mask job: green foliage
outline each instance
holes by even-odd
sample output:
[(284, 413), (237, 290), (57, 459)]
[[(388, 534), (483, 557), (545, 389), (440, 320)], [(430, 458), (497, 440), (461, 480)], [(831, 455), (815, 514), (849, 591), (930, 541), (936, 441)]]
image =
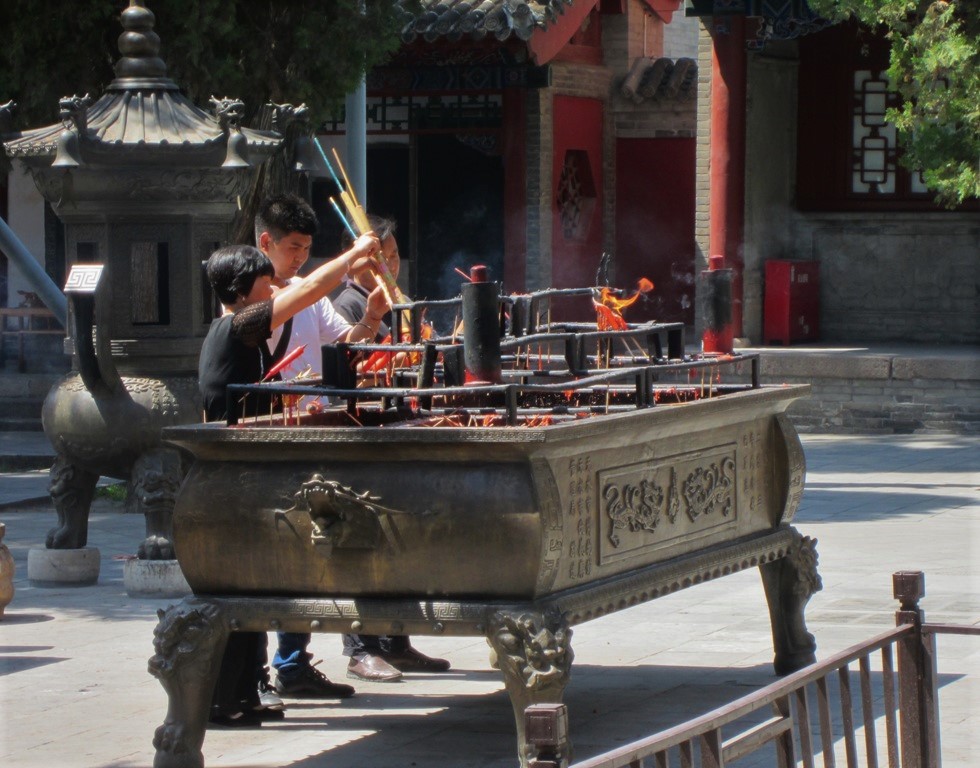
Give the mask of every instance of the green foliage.
[(929, 188), (935, 192), (939, 202), (952, 207), (970, 198), (980, 198), (980, 5), (974, 0), (809, 0), (811, 7), (826, 18), (837, 19), (855, 17), (870, 27), (885, 27), (891, 46), (889, 76), (891, 88), (903, 97), (903, 105), (887, 112), (886, 118), (896, 125), (904, 150), (903, 164), (910, 169), (920, 169)]
[(119, 55), (113, 39), (122, 31), (118, 19), (119, 3), (108, 0), (87, 0), (81, 3), (52, 3), (46, 13), (39, 15), (37, 5), (29, 0), (5, 0), (0, 6), (0, 29), (4, 30), (4, 45), (0, 47), (0, 101), (15, 100), (18, 104), (18, 123), (22, 127), (54, 122), (58, 114), (58, 97), (89, 92), (96, 97), (112, 77), (111, 62)]
[(126, 500), (127, 487), (125, 483), (114, 483), (107, 485), (101, 485), (96, 488), (95, 497), (101, 499), (107, 499), (116, 502), (122, 502)]
[[(252, 114), (265, 102), (307, 103), (317, 124), (325, 119), (368, 69), (386, 60), (397, 47), (405, 10), (391, 0), (146, 0), (156, 17), (155, 32), (161, 37), (161, 57), (167, 62), (169, 74), (196, 104), (206, 106), (211, 95), (241, 98)], [(36, 0), (4, 0), (0, 5), (0, 29), (5, 30), (5, 43), (0, 48), (0, 102), (13, 98), (19, 105), (17, 120), (19, 127), (32, 127), (56, 121), (59, 97), (86, 92), (97, 98), (113, 77), (112, 64), (120, 57), (116, 41), (122, 31), (118, 16), (128, 3), (119, 0), (47, 3), (40, 14)]]

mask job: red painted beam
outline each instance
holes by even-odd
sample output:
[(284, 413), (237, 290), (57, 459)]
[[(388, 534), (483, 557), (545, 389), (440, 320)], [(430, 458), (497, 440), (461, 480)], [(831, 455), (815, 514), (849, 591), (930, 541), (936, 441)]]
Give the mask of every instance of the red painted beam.
[(683, 0), (644, 0), (645, 4), (666, 23), (670, 23), (674, 12), (680, 9)]
[(723, 255), (727, 266), (733, 269), (732, 299), (732, 321), (736, 337), (742, 335), (743, 321), (744, 223), (746, 80), (746, 62), (744, 18), (740, 16), (725, 16), (712, 19), (712, 62), (710, 140), (709, 256)]
[(584, 20), (598, 4), (600, 0), (592, 0), (588, 2), (575, 3), (572, 7), (567, 7), (554, 24), (545, 29), (534, 32), (527, 44), (532, 59), (536, 65), (541, 66), (552, 60), (571, 39), (578, 30)]

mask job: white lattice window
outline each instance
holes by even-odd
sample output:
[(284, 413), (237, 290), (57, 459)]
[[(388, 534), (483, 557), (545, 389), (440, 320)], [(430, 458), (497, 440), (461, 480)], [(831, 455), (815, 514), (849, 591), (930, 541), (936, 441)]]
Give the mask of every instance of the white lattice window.
[(924, 193), (928, 192), (920, 173), (910, 173), (901, 169), (898, 160), (899, 154), (896, 128), (885, 119), (886, 110), (899, 104), (897, 95), (888, 91), (888, 81), (886, 73), (867, 70), (856, 70), (854, 74), (852, 111), (851, 192), (860, 195), (895, 195), (898, 191), (899, 175), (907, 177), (909, 190), (914, 193)]

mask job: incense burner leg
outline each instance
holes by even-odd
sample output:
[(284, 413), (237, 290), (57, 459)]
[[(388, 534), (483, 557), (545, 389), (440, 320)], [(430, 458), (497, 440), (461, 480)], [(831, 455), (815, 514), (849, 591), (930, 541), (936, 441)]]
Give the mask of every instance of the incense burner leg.
[(145, 516), (146, 539), (138, 546), (138, 558), (150, 560), (171, 560), (175, 557), (172, 539), (172, 514), (178, 492), (185, 473), (183, 467), (180, 454), (175, 450), (162, 448), (145, 453), (136, 461), (131, 475), (132, 501), (136, 510)]
[(64, 454), (58, 453), (49, 472), (49, 491), (57, 513), (58, 525), (48, 531), (46, 538), (46, 548), (51, 549), (81, 549), (87, 545), (88, 516), (99, 476), (70, 462)]
[(816, 661), (815, 653), (816, 645), (814, 638), (807, 630), (804, 617), (804, 610), (811, 596), (823, 587), (817, 569), (816, 540), (803, 535), (791, 528), (794, 535), (793, 541), (785, 557), (762, 564), (760, 570), (770, 613), (774, 647), (774, 667), (777, 675), (788, 674)]
[(158, 613), (159, 622), (154, 631), (154, 655), (148, 662), (149, 672), (159, 679), (168, 696), (168, 710), (163, 724), (157, 728), (153, 740), (156, 751), (153, 768), (204, 768), (202, 748), (211, 702), (230, 628), (217, 605), (195, 598), (189, 598)]
[(573, 655), (570, 644), (571, 630), (563, 616), (558, 611), (545, 614), (535, 611), (502, 612), (495, 613), (488, 626), (487, 638), (491, 648), (491, 664), (501, 670), (512, 705), (516, 721), (518, 750), (521, 765), (526, 767), (535, 754), (526, 741), (524, 712), (529, 705), (541, 703), (560, 704), (569, 679)]

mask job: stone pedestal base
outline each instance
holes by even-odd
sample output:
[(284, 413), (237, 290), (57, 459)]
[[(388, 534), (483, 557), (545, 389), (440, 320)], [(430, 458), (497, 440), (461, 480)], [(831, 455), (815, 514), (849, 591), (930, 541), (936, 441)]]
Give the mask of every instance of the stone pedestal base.
[(124, 564), (124, 583), (127, 594), (132, 597), (169, 598), (183, 597), (190, 594), (191, 590), (183, 575), (177, 560), (151, 560), (131, 559)]
[[(417, 597), (314, 597), (218, 595), (193, 595), (157, 612), (160, 620), (154, 632), (154, 655), (149, 662), (149, 672), (159, 679), (168, 697), (167, 715), (154, 735), (154, 768), (204, 768), (202, 751), (210, 706), (227, 641), (233, 633), (278, 631), (294, 633), (322, 632), (487, 637), (493, 663), (502, 673), (515, 718), (518, 756), (522, 767), (567, 764), (565, 757), (539, 759), (542, 730), (526, 731), (526, 712), (536, 706), (561, 704), (574, 656), (571, 646), (571, 626), (698, 584), (755, 566), (761, 567), (770, 611), (776, 653), (774, 663), (781, 675), (814, 657), (815, 641), (806, 629), (802, 614), (811, 593), (821, 587), (814, 541), (788, 526), (616, 575), (530, 600), (503, 601), (421, 600)], [(569, 748), (564, 735), (562, 750)]]
[(15, 564), (12, 556), (7, 546), (3, 544), (3, 540), (5, 533), (5, 524), (0, 522), (0, 619), (3, 618), (4, 610), (8, 604), (12, 601), (14, 594), (14, 588), (13, 581), (15, 570)]
[(98, 581), (100, 566), (100, 553), (97, 548), (87, 547), (76, 549), (49, 549), (42, 547), (34, 547), (28, 551), (28, 579), (33, 586), (82, 586), (94, 584)]

